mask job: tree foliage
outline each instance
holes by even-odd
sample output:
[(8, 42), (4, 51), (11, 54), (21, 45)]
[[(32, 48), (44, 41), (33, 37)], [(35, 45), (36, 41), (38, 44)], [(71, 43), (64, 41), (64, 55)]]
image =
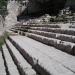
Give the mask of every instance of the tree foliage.
[(7, 5), (7, 0), (0, 0), (0, 9), (4, 9)]
[(1, 15), (5, 15), (7, 8), (7, 0), (0, 0), (0, 13)]

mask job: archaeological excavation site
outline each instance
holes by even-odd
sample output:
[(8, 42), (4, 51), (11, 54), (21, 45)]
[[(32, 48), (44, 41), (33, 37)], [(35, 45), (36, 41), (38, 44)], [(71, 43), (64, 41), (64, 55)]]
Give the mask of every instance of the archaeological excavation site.
[(0, 0), (0, 75), (75, 75), (75, 0)]

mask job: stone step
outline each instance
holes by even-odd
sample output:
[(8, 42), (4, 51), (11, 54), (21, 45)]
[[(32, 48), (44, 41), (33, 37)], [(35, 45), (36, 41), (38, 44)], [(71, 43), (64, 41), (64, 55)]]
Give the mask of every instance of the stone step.
[[(27, 33), (27, 36), (28, 36), (32, 38), (32, 37), (36, 39), (39, 41), (43, 42), (44, 43), (49, 45), (51, 45), (61, 50), (65, 51), (71, 54), (74, 54), (75, 53), (74, 46), (75, 46), (74, 41), (75, 41), (75, 36), (67, 35), (65, 34), (52, 33), (52, 32), (44, 32), (44, 31), (38, 31), (36, 32), (36, 30), (33, 30), (31, 31), (30, 29), (29, 32), (32, 32), (33, 35), (31, 35), (31, 34)], [(38, 36), (40, 35), (42, 35), (44, 39), (44, 36), (46, 36), (47, 39), (47, 34), (50, 37), (50, 41), (52, 41), (52, 42), (48, 42), (49, 40), (46, 40), (45, 38), (43, 41), (41, 39), (43, 38), (41, 37), (41, 39)], [(25, 35), (25, 32), (19, 31), (19, 34), (21, 34), (21, 35)], [(38, 36), (35, 36), (36, 34), (40, 34)], [(40, 32), (44, 32), (44, 33), (40, 33)], [(69, 41), (69, 42), (66, 42), (66, 41)], [(36, 37), (38, 37), (37, 39)], [(52, 42), (54, 43), (52, 44)], [(32, 36), (35, 36), (35, 37)], [(73, 43), (70, 43), (73, 42)], [(54, 38), (56, 38), (54, 39)], [(61, 40), (63, 40), (61, 41)], [(34, 34), (33, 33), (34, 33)], [(36, 34), (35, 33), (36, 33)], [(48, 38), (49, 39), (49, 38)], [(45, 41), (44, 40), (45, 40)], [(60, 46), (60, 47), (59, 46)], [(68, 50), (67, 50), (68, 49)]]
[(57, 39), (45, 37), (43, 36), (31, 33), (25, 33), (26, 35), (27, 36), (34, 39), (43, 43), (54, 47), (58, 49), (73, 55), (75, 55), (75, 44), (70, 42), (62, 41)]
[(33, 24), (31, 25), (16, 25), (12, 27), (12, 29), (17, 30), (28, 31), (26, 30), (31, 28), (29, 27), (44, 27), (57, 28), (61, 28), (59, 27), (61, 26), (52, 24), (48, 25), (37, 25)]
[(20, 53), (12, 44), (9, 40), (6, 40), (6, 44), (9, 49), (10, 54), (11, 54), (13, 59), (17, 66), (21, 74), (22, 75), (37, 75), (35, 71), (33, 70), (31, 65), (26, 61)]
[(70, 28), (75, 28), (75, 25), (71, 25), (71, 26), (68, 27)]
[(29, 29), (31, 27), (27, 26), (16, 26), (12, 27), (12, 29)]
[[(28, 42), (27, 37), (21, 36), (10, 36), (9, 38), (14, 45), (16, 46), (26, 59), (28, 59), (29, 62), (34, 65), (39, 72), (41, 72), (41, 75), (70, 75), (74, 74), (71, 70), (64, 66), (59, 62), (53, 58), (47, 55), (46, 53), (40, 51), (42, 50), (40, 49), (44, 50), (41, 48), (37, 48), (34, 46), (33, 45), (34, 42), (31, 41)], [(46, 49), (47, 49), (47, 48), (45, 45)], [(31, 42), (32, 44), (29, 43)], [(51, 46), (50, 49), (52, 48)]]
[(57, 28), (61, 28), (61, 25), (53, 24), (46, 24), (48, 25), (44, 24), (24, 24), (22, 25), (16, 25), (13, 27), (44, 27)]
[[(21, 35), (25, 35), (24, 31), (12, 29), (9, 30), (12, 31), (14, 33), (15, 33), (19, 35), (20, 34)], [(26, 30), (26, 32), (27, 32), (27, 31)]]
[(37, 30), (45, 31), (50, 32), (58, 33), (71, 35), (75, 35), (75, 29), (71, 28), (66, 29), (60, 28), (54, 28), (42, 27), (30, 27), (30, 29)]
[(18, 33), (18, 30), (12, 29), (9, 30), (16, 33)]
[(37, 25), (34, 24), (30, 25), (16, 25), (13, 27), (12, 28), (12, 29), (25, 31), (25, 29), (30, 29), (30, 27), (45, 27), (56, 28), (60, 28), (60, 26), (58, 25), (52, 25), (54, 24), (48, 25)]
[[(36, 47), (34, 48), (38, 49), (39, 52), (44, 53), (44, 55), (45, 55), (53, 59), (54, 59), (59, 62), (64, 66), (74, 72), (75, 72), (75, 56), (70, 55), (59, 50), (54, 48), (55, 47), (48, 46), (44, 44), (42, 44), (42, 43), (32, 39), (25, 36), (19, 36), (21, 37), (19, 38), (24, 37), (24, 41), (30, 45), (32, 45), (32, 47)], [(11, 37), (10, 37), (11, 39), (13, 38)], [(18, 40), (19, 42), (19, 39)]]
[[(45, 27), (56, 28), (60, 28), (60, 26), (59, 25), (49, 24), (48, 25), (44, 24), (40, 25), (34, 25), (36, 24), (32, 25), (28, 25), (26, 26), (33, 27)], [(27, 25), (22, 25), (23, 27)]]
[(5, 60), (6, 65), (6, 69), (9, 75), (20, 75), (18, 71), (17, 67), (14, 63), (10, 54), (5, 44), (2, 46), (3, 55)]
[(0, 75), (6, 75), (7, 74), (6, 71), (4, 63), (4, 60), (2, 56), (3, 56), (1, 50), (0, 51)]
[(54, 38), (64, 41), (72, 42), (75, 43), (75, 36), (63, 34), (50, 32), (41, 31), (37, 30), (33, 30), (29, 29), (28, 32), (40, 35), (47, 37)]
[(19, 35), (20, 34), (21, 35), (25, 35), (25, 32), (28, 32), (28, 30), (23, 30), (25, 31), (21, 30), (11, 29), (9, 30)]
[(20, 29), (16, 30), (18, 29), (12, 29), (10, 30), (18, 33), (18, 31), (21, 32), (20, 34), (22, 34), (22, 30), (23, 32), (27, 32), (27, 31), (32, 33), (37, 34), (48, 37), (59, 39), (65, 41), (67, 41), (75, 43), (75, 36), (71, 35), (64, 34), (52, 32), (40, 31), (42, 30), (29, 29), (28, 30), (26, 29), (21, 30), (23, 29), (18, 30)]
[(5, 31), (11, 35), (16, 35), (18, 34), (14, 32), (9, 29), (10, 30), (7, 30)]
[(16, 28), (10, 29), (10, 30), (14, 32), (15, 31), (22, 31), (27, 32), (28, 30), (29, 29), (19, 28), (21, 29)]

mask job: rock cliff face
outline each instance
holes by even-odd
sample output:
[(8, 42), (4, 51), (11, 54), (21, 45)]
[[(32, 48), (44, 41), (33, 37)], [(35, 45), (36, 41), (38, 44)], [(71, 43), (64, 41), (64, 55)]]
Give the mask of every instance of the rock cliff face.
[(30, 16), (34, 15), (38, 15), (36, 16), (43, 14), (47, 13), (45, 14), (56, 15), (59, 11), (60, 10), (64, 7), (64, 6), (66, 2), (66, 0), (29, 0), (28, 4), (27, 2), (27, 7), (24, 11), (24, 12), (19, 15), (18, 17), (28, 15), (32, 15)]
[(75, 0), (67, 0), (66, 5), (66, 6), (70, 6), (72, 11), (75, 12)]
[(7, 28), (11, 28), (9, 27), (17, 23), (17, 16), (19, 13), (18, 8), (19, 10), (19, 3), (16, 1), (10, 1), (12, 2), (9, 1), (7, 6), (8, 14), (5, 18), (5, 24)]

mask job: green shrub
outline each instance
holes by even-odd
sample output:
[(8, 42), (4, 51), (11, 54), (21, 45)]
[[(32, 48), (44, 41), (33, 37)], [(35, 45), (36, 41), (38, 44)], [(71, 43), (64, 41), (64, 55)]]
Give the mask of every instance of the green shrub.
[(4, 41), (7, 37), (8, 39), (9, 34), (10, 36), (11, 34), (7, 32), (5, 32), (3, 36), (0, 36), (0, 48), (4, 43)]
[(4, 36), (0, 36), (0, 48), (4, 43)]

